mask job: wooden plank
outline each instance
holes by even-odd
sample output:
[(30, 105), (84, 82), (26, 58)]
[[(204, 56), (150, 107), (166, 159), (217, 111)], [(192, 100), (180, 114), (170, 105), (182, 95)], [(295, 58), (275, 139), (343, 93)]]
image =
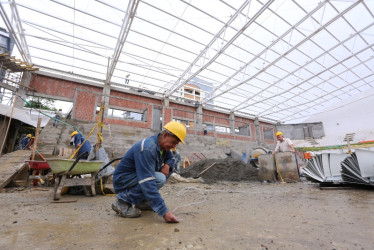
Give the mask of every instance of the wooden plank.
[(3, 155), (0, 159), (1, 163), (0, 172), (0, 189), (3, 188), (9, 184), (27, 165), (25, 164), (25, 160), (29, 160), (31, 152), (32, 151), (24, 150), (19, 150)]

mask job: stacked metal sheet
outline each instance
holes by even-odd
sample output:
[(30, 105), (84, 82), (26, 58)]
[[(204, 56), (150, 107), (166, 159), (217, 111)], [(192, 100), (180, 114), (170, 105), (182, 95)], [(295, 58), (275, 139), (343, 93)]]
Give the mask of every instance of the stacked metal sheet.
[(303, 168), (303, 170), (309, 180), (317, 182), (342, 182), (341, 169), (341, 162), (349, 155), (347, 154), (323, 153), (324, 154), (319, 154), (313, 157), (307, 163), (306, 167)]
[(365, 185), (370, 185), (374, 186), (374, 152), (366, 150), (360, 149), (356, 149), (354, 153), (347, 157), (341, 164), (341, 168), (342, 178), (345, 183), (360, 184)]

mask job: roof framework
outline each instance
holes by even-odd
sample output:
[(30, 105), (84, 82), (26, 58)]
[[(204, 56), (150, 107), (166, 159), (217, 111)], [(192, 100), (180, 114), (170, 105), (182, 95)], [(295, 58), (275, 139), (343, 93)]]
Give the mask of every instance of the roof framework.
[[(125, 88), (141, 88), (172, 99), (181, 96), (180, 89), (185, 83), (198, 82), (200, 90), (200, 103), (214, 108), (273, 121), (285, 122), (302, 119), (319, 112), (332, 104), (368, 90), (374, 88), (374, 13), (374, 1), (336, 0), (317, 1), (289, 0), (161, 0), (155, 1), (145, 0), (111, 1), (95, 0), (34, 0), (9, 0), (0, 4), (0, 12), (4, 27), (15, 37), (16, 51), (23, 60), (43, 70), (59, 72)], [(127, 77), (130, 84), (124, 84)]]

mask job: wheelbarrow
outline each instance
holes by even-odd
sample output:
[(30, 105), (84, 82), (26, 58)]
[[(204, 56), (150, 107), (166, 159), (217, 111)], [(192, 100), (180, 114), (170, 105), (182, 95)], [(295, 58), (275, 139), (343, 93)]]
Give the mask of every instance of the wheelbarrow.
[(28, 164), (29, 169), (27, 177), (25, 183), (25, 187), (28, 187), (29, 185), (30, 180), (34, 180), (33, 183), (35, 187), (40, 179), (44, 181), (44, 185), (47, 186), (49, 185), (49, 179), (51, 175), (52, 174), (51, 169), (47, 161), (43, 161), (27, 160), (28, 161), (24, 161)]
[[(54, 200), (59, 200), (61, 196), (61, 192), (64, 187), (79, 186), (83, 186), (85, 194), (92, 196), (96, 195), (95, 186), (95, 180), (96, 176), (100, 169), (104, 161), (95, 161), (79, 160), (88, 155), (88, 151), (78, 156), (76, 160), (64, 159), (47, 159), (48, 162), (52, 171), (55, 175), (55, 179), (54, 194), (53, 196)], [(87, 191), (87, 186), (91, 186), (91, 192)]]

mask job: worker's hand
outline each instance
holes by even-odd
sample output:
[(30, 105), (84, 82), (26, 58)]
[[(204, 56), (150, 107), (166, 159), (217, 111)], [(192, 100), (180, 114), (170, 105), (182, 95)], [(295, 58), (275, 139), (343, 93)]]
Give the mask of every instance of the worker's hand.
[(272, 153), (274, 156), (276, 152), (274, 151)]
[(172, 210), (169, 210), (163, 217), (166, 223), (179, 223), (179, 221), (177, 217), (170, 211)]
[(162, 172), (167, 178), (169, 176), (170, 166), (168, 164), (164, 164), (161, 170), (161, 174)]

